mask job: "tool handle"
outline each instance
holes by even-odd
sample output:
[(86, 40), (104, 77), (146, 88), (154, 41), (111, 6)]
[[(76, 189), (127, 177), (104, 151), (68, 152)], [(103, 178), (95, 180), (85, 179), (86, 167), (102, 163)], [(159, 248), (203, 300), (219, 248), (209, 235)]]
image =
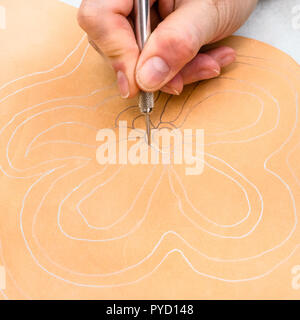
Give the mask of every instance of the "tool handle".
[(135, 0), (135, 14), (136, 22), (135, 20), (136, 36), (138, 45), (141, 51), (144, 47), (151, 33), (151, 29), (150, 10), (150, 0)]
[[(140, 51), (142, 51), (151, 33), (150, 5), (150, 0), (135, 0), (135, 17), (136, 19), (135, 23), (136, 35), (137, 41)], [(141, 91), (139, 99), (139, 106), (141, 113), (147, 114), (151, 113), (154, 106), (154, 94), (151, 92), (145, 92)]]

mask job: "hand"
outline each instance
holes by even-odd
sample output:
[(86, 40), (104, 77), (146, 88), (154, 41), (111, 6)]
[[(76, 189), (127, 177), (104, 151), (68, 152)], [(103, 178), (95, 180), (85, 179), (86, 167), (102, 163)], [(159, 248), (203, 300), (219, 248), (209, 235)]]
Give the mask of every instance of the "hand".
[(78, 15), (79, 24), (88, 34), (91, 44), (100, 52), (108, 58), (117, 74), (118, 85), (123, 98), (134, 97), (140, 89), (147, 91), (161, 90), (173, 94), (180, 94), (184, 85), (201, 80), (217, 77), (220, 73), (222, 68), (232, 63), (235, 59), (235, 51), (228, 47), (219, 47), (215, 49), (199, 53), (202, 47), (222, 39), (236, 31), (246, 20), (255, 7), (257, 0), (151, 0), (152, 26), (154, 30), (141, 55), (136, 42), (132, 21), (133, 0), (83, 0)]

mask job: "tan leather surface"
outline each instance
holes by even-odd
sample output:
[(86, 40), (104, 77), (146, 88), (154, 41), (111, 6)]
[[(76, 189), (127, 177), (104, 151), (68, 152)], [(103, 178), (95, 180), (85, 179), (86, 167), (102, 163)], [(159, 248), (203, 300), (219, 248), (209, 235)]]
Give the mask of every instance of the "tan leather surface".
[[(56, 1), (23, 0), (5, 0), (0, 3), (6, 8), (6, 29), (0, 31), (0, 167), (0, 222), (1, 262), (7, 272), (6, 289), (0, 292), (2, 299), (156, 299), (285, 298), (296, 299), (300, 297), (300, 242), (298, 222), (300, 199), (300, 131), (298, 117), (300, 82), (299, 66), (284, 53), (257, 41), (234, 36), (223, 42), (237, 49), (237, 62), (225, 70), (219, 78), (187, 87), (182, 95), (171, 99), (163, 93), (158, 99), (152, 118), (153, 124), (164, 126), (205, 130), (205, 166), (203, 174), (196, 176), (185, 176), (185, 165), (99, 165), (96, 160), (96, 132), (102, 128), (113, 128), (117, 119), (131, 121), (139, 115), (135, 100), (125, 101), (119, 97), (113, 72), (103, 59), (91, 48), (76, 22), (76, 10)], [(135, 123), (140, 127), (144, 124), (139, 118)]]

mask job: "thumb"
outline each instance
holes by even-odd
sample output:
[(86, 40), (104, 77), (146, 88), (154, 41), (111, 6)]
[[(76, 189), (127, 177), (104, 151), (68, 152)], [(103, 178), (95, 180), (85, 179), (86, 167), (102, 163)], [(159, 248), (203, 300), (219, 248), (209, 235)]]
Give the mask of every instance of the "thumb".
[(179, 7), (162, 21), (151, 35), (138, 61), (136, 72), (136, 80), (141, 89), (148, 91), (154, 91), (160, 89), (178, 74), (181, 69), (196, 56), (200, 49), (204, 44), (209, 42), (215, 37), (218, 15), (216, 8), (210, 1), (181, 1)]

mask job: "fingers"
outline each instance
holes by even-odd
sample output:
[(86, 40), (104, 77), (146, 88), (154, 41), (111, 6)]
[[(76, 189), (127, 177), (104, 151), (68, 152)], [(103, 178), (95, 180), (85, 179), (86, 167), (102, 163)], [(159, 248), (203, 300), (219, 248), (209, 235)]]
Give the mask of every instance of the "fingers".
[(220, 67), (221, 68), (225, 67), (229, 65), (234, 62), (236, 58), (236, 54), (235, 50), (229, 47), (225, 46), (221, 46), (221, 47), (216, 48), (208, 51), (204, 53), (208, 55), (218, 63)]
[(161, 89), (161, 91), (174, 95), (178, 95), (182, 92), (184, 84), (184, 81), (180, 72), (164, 86)]
[(158, 1), (158, 6), (161, 17), (162, 18), (164, 19), (165, 18), (175, 10), (176, 6), (176, 0), (162, 0)]
[(108, 58), (117, 74), (117, 79), (122, 98), (132, 97), (136, 95), (139, 89), (135, 80), (135, 68), (139, 55), (139, 51), (134, 32), (127, 18), (130, 14), (133, 8), (133, 0), (83, 0), (78, 15), (78, 21), (81, 27), (86, 31), (93, 46), (95, 46)]
[(234, 50), (228, 47), (220, 47), (213, 50), (198, 54), (196, 58), (189, 63), (182, 69), (181, 74), (184, 84), (189, 84), (197, 81), (210, 79), (219, 76), (221, 72), (221, 68), (225, 67), (235, 61), (236, 54)]
[(190, 62), (168, 83), (160, 90), (162, 91), (171, 94), (177, 95), (181, 93), (184, 85), (203, 80), (214, 78), (220, 75), (221, 68), (225, 67), (229, 65), (235, 61), (236, 55), (235, 51), (231, 48), (227, 47), (220, 47), (215, 49), (208, 51), (204, 53), (200, 53)]
[(209, 0), (214, 3), (215, 8), (218, 13), (218, 26), (216, 32), (215, 37), (211, 39), (210, 43), (218, 41), (230, 35), (236, 31), (248, 18), (253, 10), (254, 10), (258, 0)]
[[(230, 48), (222, 47), (203, 53), (199, 53), (199, 49), (206, 44), (212, 43), (231, 33), (243, 23), (255, 6), (257, 0), (224, 0), (220, 1), (214, 0), (156, 0), (151, 0), (151, 5), (156, 4), (152, 9), (153, 25), (159, 24), (152, 34), (141, 54), (138, 47), (130, 18), (133, 7), (133, 0), (83, 0), (78, 15), (79, 24), (88, 34), (91, 43), (98, 51), (108, 58), (116, 72), (118, 83), (122, 97), (126, 98), (135, 96), (140, 88), (146, 91), (155, 91), (160, 89), (170, 93), (177, 94), (181, 92), (184, 85), (192, 82), (215, 77), (220, 73), (221, 68), (231, 63), (235, 58), (234, 52)], [(154, 14), (157, 7), (160, 14)], [(160, 18), (165, 19), (159, 25)]]
[(231, 34), (243, 24), (255, 7), (257, 0), (200, 0), (159, 0), (159, 6), (160, 16), (165, 19), (158, 26), (149, 39), (138, 61), (136, 75), (136, 80), (140, 88), (146, 91), (154, 91), (162, 89), (169, 92), (173, 89), (173, 93), (179, 92), (182, 85), (181, 81), (185, 84), (217, 76), (221, 69), (235, 60), (235, 56), (233, 52), (223, 48), (203, 54), (199, 54), (199, 49), (204, 45), (215, 42)]
[(215, 31), (217, 23), (217, 15), (216, 11), (209, 1), (179, 1), (180, 5), (176, 10), (166, 17), (164, 21), (160, 23), (149, 39), (138, 61), (136, 76), (136, 80), (140, 88), (146, 91), (152, 91), (159, 90), (177, 75), (181, 69), (197, 55), (202, 45), (210, 41), (215, 35)]

